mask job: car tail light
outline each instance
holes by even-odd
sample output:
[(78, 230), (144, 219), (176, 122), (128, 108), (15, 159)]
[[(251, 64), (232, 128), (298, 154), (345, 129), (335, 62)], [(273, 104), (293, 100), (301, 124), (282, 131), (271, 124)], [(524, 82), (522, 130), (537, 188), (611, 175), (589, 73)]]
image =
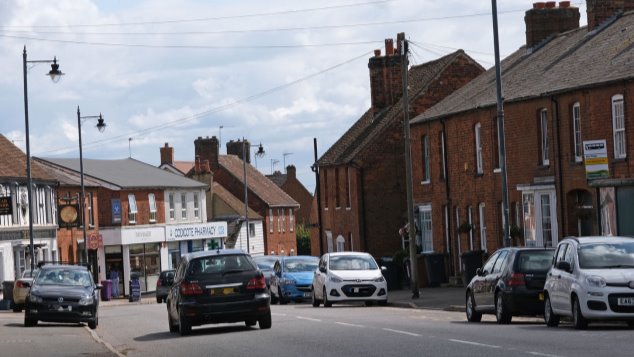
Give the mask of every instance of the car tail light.
[(180, 287), (181, 294), (184, 295), (198, 295), (203, 293), (203, 292), (199, 284), (194, 282), (183, 282)]
[(521, 273), (513, 273), (510, 278), (506, 281), (507, 286), (511, 287), (516, 286), (524, 286), (525, 284), (525, 275)]
[(16, 285), (16, 288), (23, 288), (27, 287), (23, 282), (18, 280), (15, 285)]
[(157, 288), (161, 286), (161, 281), (159, 278), (157, 281), (157, 285), (156, 283)]
[(266, 281), (264, 277), (265, 276), (258, 276), (260, 277), (253, 278), (248, 281), (246, 288), (247, 290), (264, 289), (266, 288)]

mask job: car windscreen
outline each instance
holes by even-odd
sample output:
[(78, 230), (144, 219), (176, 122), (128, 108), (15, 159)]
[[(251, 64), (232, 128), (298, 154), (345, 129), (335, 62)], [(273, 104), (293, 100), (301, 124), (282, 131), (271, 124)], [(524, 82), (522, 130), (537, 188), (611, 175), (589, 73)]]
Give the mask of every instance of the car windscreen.
[(520, 272), (547, 272), (552, 264), (552, 259), (554, 254), (554, 250), (532, 250), (528, 251), (520, 251), (518, 254), (518, 260), (519, 264), (518, 267)]
[(213, 274), (225, 274), (229, 272), (236, 272), (247, 271), (256, 269), (247, 255), (241, 254), (237, 254), (233, 255), (217, 255), (193, 259), (190, 263), (188, 269), (188, 275)]
[(350, 256), (346, 255), (347, 256), (331, 256), (329, 262), (329, 269), (334, 270), (373, 270), (378, 269), (378, 267), (372, 258), (367, 256), (358, 255), (354, 255)]
[(634, 242), (626, 242), (616, 243), (591, 243), (580, 245), (578, 250), (579, 266), (583, 269), (599, 269), (622, 268), (634, 268)]
[(39, 270), (37, 269), (32, 270), (28, 269), (23, 272), (22, 278), (32, 278), (36, 276)]
[(50, 269), (42, 270), (37, 276), (35, 280), (36, 284), (45, 285), (79, 286), (88, 287), (92, 285), (92, 281), (90, 273), (86, 270), (62, 268), (52, 268)]
[(318, 258), (286, 258), (284, 261), (284, 267), (286, 272), (303, 272), (312, 271), (316, 270), (318, 266), (319, 260)]

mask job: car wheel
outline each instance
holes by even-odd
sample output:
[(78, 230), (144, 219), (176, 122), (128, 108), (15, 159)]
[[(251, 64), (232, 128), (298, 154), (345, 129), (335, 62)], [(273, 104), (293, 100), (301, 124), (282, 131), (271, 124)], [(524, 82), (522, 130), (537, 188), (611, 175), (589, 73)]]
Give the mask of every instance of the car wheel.
[(328, 301), (327, 292), (326, 294), (326, 289), (324, 286), (323, 293), (323, 306), (327, 308), (332, 307), (332, 303)]
[(312, 300), (312, 306), (315, 307), (319, 307), (321, 301), (316, 298), (316, 294), (314, 289), (313, 287), (311, 296)]
[(575, 295), (573, 298), (573, 307), (572, 305), (573, 313), (573, 324), (575, 328), (579, 330), (583, 330), (587, 328), (588, 324), (588, 320), (584, 317), (583, 316), (578, 298)]
[(162, 298), (158, 297), (156, 297), (156, 300), (158, 304), (161, 304), (162, 302)]
[(559, 324), (559, 320), (560, 320), (559, 316), (554, 313), (552, 309), (551, 302), (549, 297), (548, 294), (545, 298), (545, 304), (544, 319), (547, 326), (552, 327), (557, 327)]
[(260, 329), (270, 329), (272, 325), (272, 322), (271, 313), (269, 310), (269, 312), (258, 320), (258, 322)]
[(93, 330), (97, 328), (98, 324), (98, 318), (96, 315), (94, 321), (89, 321), (88, 324), (89, 328)]
[(25, 327), (29, 327), (36, 326), (38, 321), (37, 319), (30, 318), (25, 312), (24, 325)]
[(281, 288), (278, 287), (278, 293), (279, 299), (278, 297), (279, 303), (280, 305), (284, 305), (288, 303), (288, 299), (287, 301), (283, 296), (282, 291), (281, 293)]
[(12, 310), (14, 312), (18, 313), (22, 311), (23, 307), (21, 305), (15, 304), (14, 303)]
[(476, 306), (474, 301), (473, 294), (469, 292), (466, 299), (466, 308), (465, 308), (467, 319), (470, 322), (480, 322), (483, 315), (475, 310)]
[(496, 296), (496, 319), (499, 324), (510, 324), (512, 317), (509, 310), (504, 301), (503, 293), (499, 292)]
[(178, 328), (179, 326), (179, 332), (181, 336), (185, 336), (190, 334), (192, 329), (191, 325), (189, 323), (182, 312), (182, 310), (179, 310), (179, 323)]
[(257, 321), (258, 320), (252, 319), (248, 319), (250, 320), (245, 320), (245, 324), (247, 327), (251, 327), (256, 325)]
[(270, 295), (270, 301), (271, 299), (270, 303), (273, 304), (277, 304), (279, 300), (277, 296), (269, 289)]

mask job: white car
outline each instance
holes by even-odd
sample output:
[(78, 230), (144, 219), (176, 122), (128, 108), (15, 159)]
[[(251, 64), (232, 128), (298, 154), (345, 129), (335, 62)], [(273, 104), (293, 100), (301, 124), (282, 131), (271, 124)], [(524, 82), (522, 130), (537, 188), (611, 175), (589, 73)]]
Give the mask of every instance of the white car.
[(338, 252), (324, 254), (320, 259), (318, 268), (314, 274), (312, 284), (312, 305), (317, 308), (322, 302), (325, 307), (331, 307), (333, 302), (354, 301), (360, 301), (371, 306), (375, 301), (380, 305), (386, 305), (388, 301), (387, 284), (381, 269), (372, 256), (366, 253), (358, 252)]
[(558, 245), (551, 269), (548, 273), (544, 289), (545, 307), (544, 319), (547, 325), (553, 327), (557, 326), (561, 317), (571, 317), (575, 328), (584, 330), (591, 320), (616, 320), (626, 321), (629, 326), (634, 326), (634, 238), (618, 237), (574, 237), (562, 240)]
[(26, 298), (30, 290), (30, 287), (34, 278), (39, 270), (37, 268), (33, 270), (27, 269), (23, 272), (22, 278), (16, 280), (14, 284), (13, 293), (13, 312), (21, 312), (24, 307)]

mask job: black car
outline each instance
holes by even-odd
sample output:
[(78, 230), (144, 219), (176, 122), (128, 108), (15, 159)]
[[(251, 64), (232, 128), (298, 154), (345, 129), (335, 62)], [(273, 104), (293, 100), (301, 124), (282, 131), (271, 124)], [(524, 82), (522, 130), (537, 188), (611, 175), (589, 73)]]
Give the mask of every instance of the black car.
[(239, 250), (214, 250), (191, 253), (184, 255), (176, 271), (173, 284), (168, 293), (167, 300), (168, 323), (170, 332), (180, 332), (181, 336), (191, 333), (192, 326), (197, 326), (205, 324), (243, 322), (250, 327), (258, 323), (261, 329), (269, 329), (272, 325), (270, 305), (270, 296), (267, 289), (264, 275), (257, 267), (251, 256)]
[(495, 314), (498, 323), (507, 324), (511, 322), (512, 316), (534, 316), (544, 314), (544, 296), (543, 291), (547, 273), (551, 265), (554, 253), (554, 248), (525, 248), (512, 247), (499, 249), (489, 258), (482, 268), (476, 269), (476, 274), (466, 288), (466, 314), (469, 322), (480, 322), (483, 313)]
[(161, 272), (157, 281), (156, 286), (156, 297), (157, 303), (165, 302), (170, 288), (173, 283), (174, 275), (176, 270), (166, 270)]
[(84, 266), (64, 265), (43, 265), (33, 281), (25, 302), (25, 308), (24, 323), (25, 327), (35, 326), (40, 321), (51, 322), (74, 323), (85, 322), (92, 330), (98, 326), (98, 312), (99, 300), (98, 291), (102, 286), (94, 283), (91, 272)]

